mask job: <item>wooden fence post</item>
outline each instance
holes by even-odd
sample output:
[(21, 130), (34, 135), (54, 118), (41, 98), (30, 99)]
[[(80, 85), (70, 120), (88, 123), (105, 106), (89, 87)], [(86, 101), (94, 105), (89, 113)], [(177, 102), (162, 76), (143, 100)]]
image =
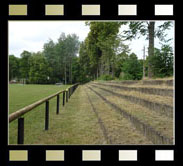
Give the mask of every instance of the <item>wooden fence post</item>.
[(69, 97), (70, 99), (71, 89), (71, 88), (69, 88)]
[(63, 107), (65, 104), (65, 90), (63, 93)]
[(48, 130), (49, 128), (49, 101), (46, 101), (46, 106), (45, 110), (46, 108), (45, 113), (45, 130)]
[(61, 96), (57, 95), (57, 114), (59, 114), (59, 107), (60, 97)]
[(24, 144), (24, 118), (19, 118), (18, 121), (18, 135), (17, 140), (18, 138), (18, 144)]
[(68, 102), (68, 90), (66, 90), (66, 102)]

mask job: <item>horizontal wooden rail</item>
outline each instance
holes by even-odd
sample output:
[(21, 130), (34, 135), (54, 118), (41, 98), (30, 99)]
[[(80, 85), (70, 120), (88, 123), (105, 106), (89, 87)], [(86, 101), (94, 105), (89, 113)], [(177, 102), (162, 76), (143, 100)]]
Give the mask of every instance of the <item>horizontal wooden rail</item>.
[(27, 113), (38, 106), (44, 103), (46, 103), (45, 110), (45, 130), (48, 130), (49, 128), (49, 100), (57, 96), (57, 98), (56, 113), (59, 114), (59, 106), (60, 98), (59, 96), (62, 92), (63, 94), (63, 107), (65, 103), (65, 94), (66, 92), (67, 96), (66, 100), (68, 101), (68, 91), (69, 93), (69, 99), (79, 84), (78, 83), (73, 85), (67, 89), (62, 91), (60, 91), (54, 94), (40, 100), (34, 103), (19, 110), (11, 114), (10, 113), (9, 119), (9, 123), (17, 119), (18, 119), (18, 128), (17, 143), (20, 144), (24, 144), (24, 118), (20, 117), (23, 115)]
[(40, 105), (48, 100), (49, 100), (61, 93), (63, 93), (63, 91), (60, 91), (56, 93), (40, 100), (36, 102), (21, 109), (11, 114), (10, 114), (9, 118), (9, 122), (11, 122), (15, 120), (19, 117), (30, 111), (36, 107)]
[(56, 93), (40, 100), (36, 102), (21, 109), (9, 115), (9, 123), (17, 119), (28, 112), (40, 105), (45, 102), (64, 92), (64, 94), (66, 90), (66, 93), (71, 87), (72, 89), (76, 87), (78, 84), (79, 83), (77, 83), (65, 90), (63, 90)]

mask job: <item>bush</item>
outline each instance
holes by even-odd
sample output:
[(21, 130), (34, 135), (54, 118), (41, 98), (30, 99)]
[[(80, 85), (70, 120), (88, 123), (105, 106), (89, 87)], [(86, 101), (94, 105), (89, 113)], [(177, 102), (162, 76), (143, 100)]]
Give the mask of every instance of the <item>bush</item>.
[(97, 79), (99, 80), (103, 80), (108, 81), (109, 80), (113, 80), (114, 78), (110, 75), (104, 74), (106, 75), (102, 75)]
[(142, 79), (143, 71), (143, 65), (142, 61), (138, 60), (137, 56), (133, 53), (132, 53), (124, 63), (122, 67), (122, 71), (124, 72), (124, 76), (122, 76), (122, 79), (127, 80), (138, 80)]
[(124, 74), (124, 75), (119, 77), (119, 80), (133, 80), (133, 75), (132, 75), (128, 73)]

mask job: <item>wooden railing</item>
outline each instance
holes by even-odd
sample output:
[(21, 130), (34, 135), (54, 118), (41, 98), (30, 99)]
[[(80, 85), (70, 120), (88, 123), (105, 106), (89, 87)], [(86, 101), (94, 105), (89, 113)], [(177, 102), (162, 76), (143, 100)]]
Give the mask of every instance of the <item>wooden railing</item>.
[(60, 98), (60, 94), (63, 94), (63, 106), (65, 105), (65, 101), (68, 102), (68, 100), (78, 86), (79, 85), (78, 83), (73, 85), (67, 89), (66, 90), (60, 91), (54, 94), (40, 100), (19, 110), (9, 115), (9, 123), (10, 123), (15, 120), (18, 119), (18, 133), (17, 140), (18, 144), (24, 144), (24, 117), (21, 117), (25, 114), (29, 112), (33, 109), (44, 103), (46, 103), (45, 108), (45, 130), (48, 130), (49, 128), (49, 100), (57, 96), (56, 110), (56, 114), (59, 114)]

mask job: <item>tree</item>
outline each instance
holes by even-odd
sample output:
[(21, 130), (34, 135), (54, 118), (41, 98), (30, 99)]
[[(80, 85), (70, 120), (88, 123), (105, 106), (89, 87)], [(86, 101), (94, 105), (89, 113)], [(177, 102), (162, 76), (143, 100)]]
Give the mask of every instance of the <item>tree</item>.
[(80, 82), (84, 83), (92, 79), (92, 78), (89, 77), (93, 76), (93, 71), (92, 67), (93, 67), (91, 63), (90, 58), (88, 54), (87, 46), (87, 42), (85, 38), (85, 41), (80, 44), (79, 55), (79, 64), (80, 68), (79, 73), (80, 73), (79, 78)]
[(60, 41), (58, 43), (54, 43), (51, 39), (46, 43), (44, 45), (43, 55), (44, 55), (49, 66), (52, 70), (52, 72), (50, 74), (50, 83), (54, 83), (59, 82), (64, 80), (64, 75), (63, 60), (63, 42), (62, 43), (60, 38)]
[(20, 78), (19, 63), (19, 58), (18, 58), (13, 55), (9, 55), (9, 80), (15, 79), (15, 78), (19, 79)]
[(81, 75), (82, 69), (79, 62), (79, 57), (75, 56), (77, 57), (73, 57), (72, 60), (72, 81), (75, 83), (81, 82), (81, 81), (80, 78), (81, 80)]
[(28, 80), (29, 76), (30, 67), (30, 63), (29, 60), (30, 62), (31, 53), (27, 51), (23, 51), (20, 56), (21, 56), (20, 63), (20, 69), (21, 77), (24, 79)]
[(173, 74), (173, 52), (172, 48), (168, 45), (162, 45), (162, 48), (160, 49), (155, 48), (155, 55), (153, 57), (149, 58), (149, 62), (152, 64), (153, 74), (156, 77), (163, 77), (172, 76)]
[(43, 53), (49, 65), (53, 70), (53, 71), (50, 76), (50, 79), (52, 83), (57, 83), (55, 82), (61, 81), (65, 82), (66, 85), (68, 82), (72, 84), (72, 58), (76, 56), (77, 53), (79, 48), (79, 37), (74, 34), (70, 34), (66, 36), (65, 33), (62, 33), (58, 39), (58, 41), (59, 42), (55, 43), (51, 40), (49, 40), (49, 42), (45, 44), (44, 45), (44, 49)]
[(124, 51), (123, 49), (122, 52), (116, 55), (116, 61), (115, 66), (116, 64), (115, 76), (119, 78), (122, 71), (123, 66), (125, 61), (128, 59), (128, 55), (129, 51), (130, 51), (128, 47), (126, 47), (128, 46), (124, 47)]
[(29, 78), (29, 82), (35, 84), (45, 84), (49, 83), (50, 71), (51, 73), (51, 68), (49, 68), (48, 64), (45, 58), (41, 52), (37, 52), (39, 53), (33, 53), (33, 54), (30, 59), (30, 65)]
[(76, 55), (79, 49), (79, 37), (75, 34), (73, 34), (69, 35), (71, 34), (67, 35), (65, 42), (66, 54), (66, 63), (68, 63), (69, 71), (69, 83), (72, 84), (72, 60), (75, 56), (76, 58)]
[[(147, 38), (149, 40), (149, 44), (148, 55), (150, 57), (154, 56), (154, 38), (157, 37), (162, 41), (165, 40), (166, 34), (165, 35), (165, 30), (170, 28), (171, 24), (171, 22), (164, 22), (164, 23), (160, 25), (155, 29), (155, 22), (153, 21), (143, 21), (138, 22), (130, 22), (128, 23), (126, 22), (122, 24), (128, 24), (129, 26), (129, 30), (124, 31), (124, 36), (125, 40), (132, 40), (134, 38), (142, 36), (146, 36), (146, 40)], [(153, 73), (151, 64), (149, 61), (148, 66), (148, 76), (149, 78), (153, 77)]]
[(123, 64), (122, 69), (122, 70), (125, 74), (123, 79), (132, 80), (140, 80), (142, 78), (143, 72), (142, 73), (143, 69), (143, 63), (138, 60), (137, 56), (133, 53), (131, 54), (130, 54), (128, 58), (127, 58)]
[(120, 22), (89, 22), (85, 23), (90, 26), (90, 31), (87, 38), (87, 43), (88, 55), (89, 55), (92, 68), (93, 68), (94, 76), (98, 78), (98, 75), (106, 74), (110, 74), (114, 75), (114, 70), (115, 52), (116, 50), (119, 45), (120, 41), (118, 40), (118, 36), (119, 28), (121, 24)]

